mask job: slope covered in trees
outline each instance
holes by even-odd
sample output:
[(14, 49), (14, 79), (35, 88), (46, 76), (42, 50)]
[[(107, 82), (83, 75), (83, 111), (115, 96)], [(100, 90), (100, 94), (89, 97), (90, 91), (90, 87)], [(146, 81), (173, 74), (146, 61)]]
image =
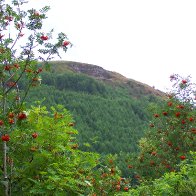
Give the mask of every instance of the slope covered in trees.
[[(52, 73), (49, 72), (42, 74), (42, 85), (34, 89), (29, 95), (29, 99), (34, 100), (45, 98), (44, 103), (48, 106), (56, 104), (63, 104), (72, 114), (76, 123), (76, 127), (80, 133), (78, 137), (80, 144), (80, 148), (89, 151), (94, 151), (107, 154), (107, 153), (132, 152), (137, 151), (137, 141), (143, 136), (144, 128), (149, 119), (147, 107), (150, 102), (157, 102), (158, 98), (154, 94), (159, 93), (159, 92), (149, 87), (148, 91), (146, 86), (119, 76), (96, 66), (90, 65), (86, 68), (83, 65), (82, 69), (83, 73), (77, 69), (77, 72), (72, 70), (66, 64), (59, 67), (51, 67)], [(110, 81), (106, 79), (110, 77)]]

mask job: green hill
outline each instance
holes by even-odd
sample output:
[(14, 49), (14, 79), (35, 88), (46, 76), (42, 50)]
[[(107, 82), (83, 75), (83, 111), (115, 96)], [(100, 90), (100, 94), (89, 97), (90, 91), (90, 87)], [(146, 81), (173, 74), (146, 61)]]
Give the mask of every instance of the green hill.
[(62, 104), (70, 111), (74, 118), (76, 123), (76, 128), (79, 132), (78, 138), (80, 148), (89, 151), (96, 151), (102, 153), (134, 152), (137, 151), (137, 140), (143, 136), (145, 127), (150, 118), (148, 114), (147, 107), (151, 102), (157, 102), (160, 96), (161, 98), (165, 94), (145, 84), (127, 78), (117, 73), (108, 71), (98, 66), (75, 62), (65, 61), (53, 61), (51, 64), (51, 71), (42, 74), (42, 85), (33, 89), (29, 95), (30, 100), (37, 100), (45, 98), (44, 103), (45, 105), (50, 106), (57, 104)]

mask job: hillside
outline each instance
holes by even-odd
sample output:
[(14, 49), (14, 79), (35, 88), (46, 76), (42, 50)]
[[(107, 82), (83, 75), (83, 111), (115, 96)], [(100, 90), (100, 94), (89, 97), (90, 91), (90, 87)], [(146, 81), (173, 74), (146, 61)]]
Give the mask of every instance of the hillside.
[(127, 78), (119, 73), (106, 70), (99, 66), (84, 63), (69, 61), (53, 61), (52, 63), (51, 61), (52, 68), (52, 72), (57, 73), (62, 73), (66, 72), (79, 73), (85, 74), (94, 78), (105, 82), (105, 83), (117, 85), (121, 85), (127, 87), (127, 88), (131, 93), (132, 91), (132, 95), (140, 96), (145, 95), (145, 96), (151, 94), (159, 96), (164, 96), (164, 93), (160, 91), (155, 89), (152, 87), (148, 85), (132, 79)]
[(62, 104), (68, 109), (75, 119), (76, 128), (79, 132), (78, 136), (80, 148), (91, 151), (96, 151), (102, 153), (136, 152), (137, 150), (137, 140), (142, 137), (146, 126), (150, 118), (147, 109), (149, 104), (159, 101), (159, 97), (163, 97), (163, 93), (147, 85), (127, 78), (117, 73), (108, 71), (98, 66), (81, 63), (64, 61), (51, 62), (51, 72), (46, 72), (42, 74), (42, 85), (32, 90), (28, 97), (32, 100), (36, 100), (45, 98), (44, 103), (47, 107), (57, 104)]

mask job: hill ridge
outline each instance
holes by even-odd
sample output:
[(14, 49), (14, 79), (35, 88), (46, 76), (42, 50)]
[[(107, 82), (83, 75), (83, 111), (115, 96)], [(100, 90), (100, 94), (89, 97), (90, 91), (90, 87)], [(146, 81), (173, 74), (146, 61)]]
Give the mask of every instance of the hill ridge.
[(53, 65), (52, 68), (53, 72), (62, 73), (66, 71), (70, 71), (74, 73), (81, 73), (102, 81), (112, 84), (118, 84), (123, 85), (129, 88), (132, 88), (136, 90), (145, 91), (141, 94), (152, 94), (158, 96), (165, 96), (165, 93), (149, 85), (133, 79), (128, 78), (119, 73), (114, 71), (110, 71), (105, 69), (100, 66), (92, 64), (85, 63), (72, 61), (66, 61), (60, 60), (62, 61), (53, 61), (49, 62)]

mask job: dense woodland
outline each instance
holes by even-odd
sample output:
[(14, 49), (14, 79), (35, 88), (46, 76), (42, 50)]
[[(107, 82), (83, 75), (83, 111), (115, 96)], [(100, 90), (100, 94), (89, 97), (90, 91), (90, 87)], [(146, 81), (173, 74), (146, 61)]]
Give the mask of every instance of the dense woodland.
[(79, 132), (78, 138), (79, 140), (81, 149), (89, 151), (94, 151), (105, 154), (109, 153), (132, 152), (137, 152), (137, 142), (143, 135), (145, 126), (150, 118), (148, 114), (148, 105), (153, 102), (157, 102), (159, 99), (152, 95), (148, 95), (137, 98), (130, 94), (131, 89), (121, 85), (113, 85), (105, 83), (87, 75), (78, 73), (71, 73), (67, 72), (61, 73), (51, 73), (50, 72), (42, 74), (42, 85), (32, 90), (29, 96), (30, 103), (37, 100), (43, 100), (43, 104), (49, 107), (55, 104), (63, 104), (71, 113), (75, 121), (76, 127)]

